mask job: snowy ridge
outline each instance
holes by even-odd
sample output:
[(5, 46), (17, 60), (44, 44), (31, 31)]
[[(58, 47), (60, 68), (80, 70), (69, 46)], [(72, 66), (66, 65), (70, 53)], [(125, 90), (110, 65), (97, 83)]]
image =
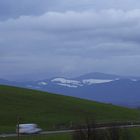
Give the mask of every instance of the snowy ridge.
[(76, 80), (72, 80), (63, 78), (57, 78), (53, 79), (50, 81), (58, 85), (63, 86), (74, 88), (75, 88), (86, 85), (90, 85), (94, 84), (105, 83), (110, 82), (115, 80), (106, 80), (102, 79), (104, 80), (100, 79), (85, 79), (80, 81)]
[[(46, 82), (47, 81), (42, 81), (38, 82), (38, 86), (49, 86), (47, 85), (52, 84), (60, 86), (72, 88), (76, 88), (84, 86), (88, 86), (96, 84), (107, 83), (115, 81), (120, 80), (120, 78), (110, 79), (104, 79), (90, 78), (78, 80), (72, 79), (70, 79), (58, 77), (59, 78), (55, 78), (50, 80)], [(128, 79), (132, 81), (137, 81), (137, 79)]]
[(38, 85), (47, 85), (47, 82), (39, 82)]
[(69, 87), (71, 87), (75, 88), (81, 86), (82, 86), (82, 85), (80, 81), (73, 80), (62, 78), (56, 78), (50, 81), (53, 82), (54, 82), (58, 85)]
[(86, 79), (82, 81), (84, 85), (85, 84), (89, 85), (101, 83), (105, 83), (110, 82), (115, 80), (108, 80), (94, 79)]
[(56, 78), (50, 81), (54, 82), (58, 82), (70, 84), (80, 85), (80, 81), (72, 80), (67, 79), (63, 78)]

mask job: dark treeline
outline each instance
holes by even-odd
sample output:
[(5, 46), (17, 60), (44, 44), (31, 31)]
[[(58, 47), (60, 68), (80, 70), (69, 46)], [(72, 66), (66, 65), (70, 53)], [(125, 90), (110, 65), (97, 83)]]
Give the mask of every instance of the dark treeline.
[(73, 140), (133, 140), (133, 138), (131, 134), (127, 128), (119, 128), (118, 124), (112, 123), (112, 126), (111, 123), (109, 128), (100, 128), (95, 122), (91, 122), (87, 121), (85, 125), (79, 125), (75, 128), (75, 132), (73, 134)]

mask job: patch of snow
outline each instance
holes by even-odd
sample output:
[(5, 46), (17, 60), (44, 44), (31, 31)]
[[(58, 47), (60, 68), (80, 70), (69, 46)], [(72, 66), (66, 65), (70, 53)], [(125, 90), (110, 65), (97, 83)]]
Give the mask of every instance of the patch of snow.
[(57, 83), (57, 85), (59, 85), (72, 88), (77, 88), (79, 86), (67, 84), (61, 83)]
[(66, 79), (64, 78), (56, 78), (50, 81), (58, 83), (61, 84), (59, 83), (64, 84), (72, 84), (72, 86), (82, 86), (81, 82), (79, 81)]
[(81, 81), (73, 80), (62, 78), (56, 78), (50, 81), (53, 82), (54, 82), (58, 85), (70, 87), (76, 88), (80, 86), (88, 85), (97, 84), (110, 82), (115, 80), (119, 80), (117, 79), (112, 80), (108, 79), (109, 80), (101, 79), (85, 79)]
[(82, 80), (83, 84), (91, 85), (94, 84), (105, 83), (113, 81), (114, 80), (108, 80), (94, 79), (84, 79), (86, 80)]
[(40, 82), (37, 84), (45, 86), (46, 85), (48, 84), (45, 82)]

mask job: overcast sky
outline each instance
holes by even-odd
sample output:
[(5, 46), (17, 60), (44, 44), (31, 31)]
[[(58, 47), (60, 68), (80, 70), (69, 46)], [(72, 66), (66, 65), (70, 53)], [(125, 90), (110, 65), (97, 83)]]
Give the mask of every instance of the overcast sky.
[(79, 1), (71, 0), (0, 0), (0, 78), (12, 80), (31, 80), (44, 79), (55, 76), (63, 76), (72, 77), (91, 72), (97, 72), (112, 73), (122, 75), (135, 75), (140, 76), (140, 0), (77, 0)]

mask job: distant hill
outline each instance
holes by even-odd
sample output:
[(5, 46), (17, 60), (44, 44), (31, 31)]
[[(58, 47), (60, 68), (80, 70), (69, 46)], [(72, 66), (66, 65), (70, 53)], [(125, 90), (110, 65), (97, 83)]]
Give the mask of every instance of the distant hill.
[(82, 80), (83, 79), (105, 79), (103, 80), (107, 79), (111, 79), (122, 78), (123, 76), (116, 75), (112, 74), (108, 74), (96, 72), (91, 73), (85, 74), (75, 78), (76, 79)]
[(27, 88), (31, 89), (35, 89), (39, 90), (46, 91), (63, 95), (66, 95), (81, 98), (92, 100), (94, 101), (95, 100), (100, 102), (111, 103), (116, 105), (120, 105), (130, 107), (139, 107), (140, 105), (140, 77), (128, 76), (120, 76), (111, 74), (107, 74), (95, 72), (96, 73), (90, 73), (74, 78), (57, 77), (50, 79), (41, 80), (37, 81), (17, 82), (2, 80), (0, 80), (0, 84), (9, 85)]
[(15, 131), (15, 127), (17, 122), (17, 116), (21, 117), (20, 118), (20, 123), (36, 123), (40, 125), (43, 129), (52, 129), (56, 127), (54, 126), (60, 126), (64, 124), (68, 126), (75, 123), (80, 123), (84, 122), (87, 118), (92, 119), (96, 118), (96, 120), (101, 121), (111, 121), (116, 120), (120, 121), (127, 120), (138, 120), (140, 115), (140, 113), (138, 110), (134, 110), (120, 107), (111, 105), (112, 104), (105, 104), (97, 102), (90, 101), (76, 98), (65, 96), (60, 95), (52, 94), (45, 92), (38, 91), (21, 88), (12, 87), (8, 86), (0, 86), (0, 132), (9, 131)]
[(109, 74), (97, 72), (92, 72), (94, 73), (88, 73), (80, 76), (75, 79), (91, 79), (89, 78), (94, 79), (113, 79), (111, 80), (116, 79), (135, 79), (140, 80), (140, 77), (132, 76), (122, 76), (113, 74)]

